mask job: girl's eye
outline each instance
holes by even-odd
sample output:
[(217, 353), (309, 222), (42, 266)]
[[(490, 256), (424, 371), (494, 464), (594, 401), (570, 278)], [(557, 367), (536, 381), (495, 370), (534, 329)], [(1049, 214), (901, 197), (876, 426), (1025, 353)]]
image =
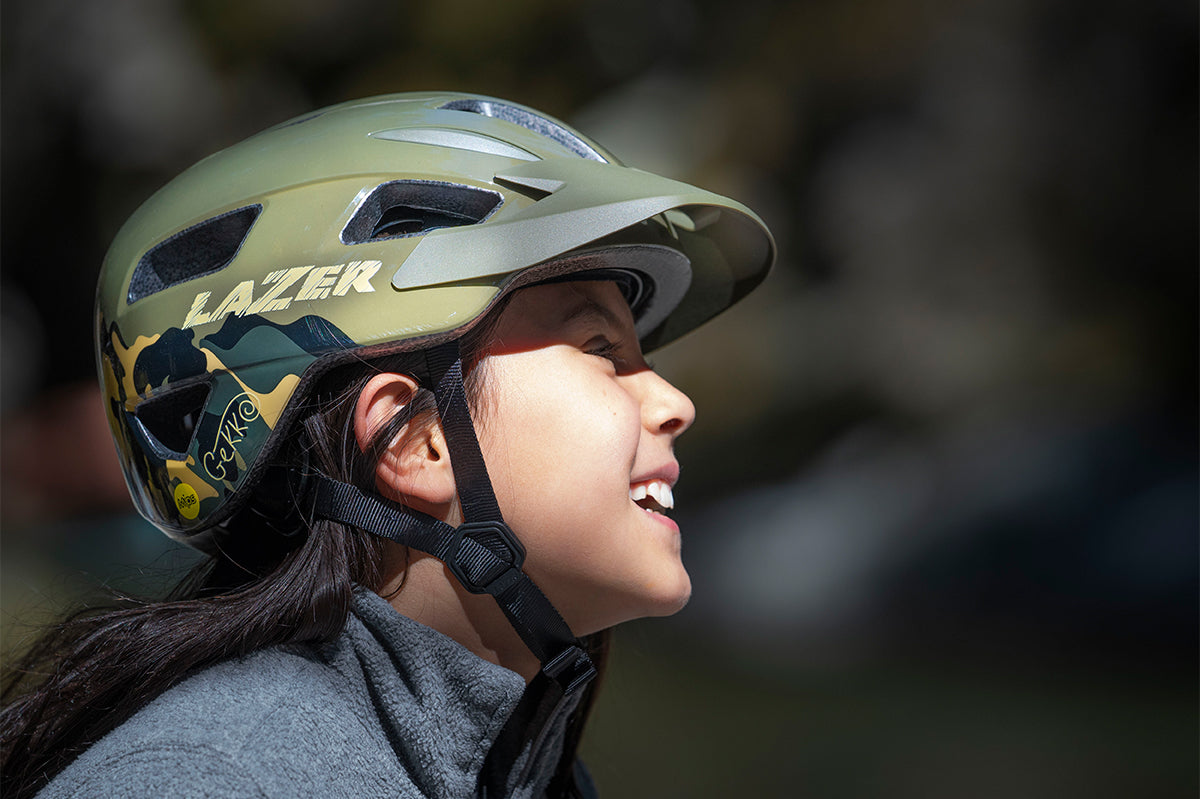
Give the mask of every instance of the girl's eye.
[(620, 351), (619, 345), (604, 338), (597, 338), (587, 344), (583, 350), (586, 354), (607, 359), (615, 363), (621, 362)]

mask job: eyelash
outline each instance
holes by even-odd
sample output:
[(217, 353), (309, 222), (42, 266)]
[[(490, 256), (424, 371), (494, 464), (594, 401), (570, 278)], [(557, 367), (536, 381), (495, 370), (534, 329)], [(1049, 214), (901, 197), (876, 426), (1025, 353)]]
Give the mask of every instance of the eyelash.
[[(624, 363), (625, 359), (620, 354), (622, 348), (620, 343), (602, 339), (602, 343), (584, 349), (585, 354), (604, 358), (611, 361), (616, 364)], [(652, 372), (655, 368), (654, 363), (647, 360), (645, 364)]]
[(618, 344), (605, 339), (600, 343), (585, 349), (586, 354), (604, 358), (615, 362), (621, 359), (618, 356), (620, 348)]

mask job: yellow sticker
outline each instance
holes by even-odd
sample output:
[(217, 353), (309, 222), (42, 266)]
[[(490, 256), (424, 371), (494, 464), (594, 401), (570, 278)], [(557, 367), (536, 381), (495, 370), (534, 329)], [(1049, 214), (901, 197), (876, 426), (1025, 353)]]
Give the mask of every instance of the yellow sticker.
[(196, 519), (199, 513), (199, 498), (195, 489), (187, 483), (179, 483), (174, 492), (174, 499), (180, 514), (184, 518), (190, 520)]

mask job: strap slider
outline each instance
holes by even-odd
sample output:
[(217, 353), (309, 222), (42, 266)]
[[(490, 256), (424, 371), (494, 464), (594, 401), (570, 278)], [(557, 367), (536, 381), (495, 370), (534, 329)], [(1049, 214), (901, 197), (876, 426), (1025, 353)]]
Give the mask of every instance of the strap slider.
[(497, 596), (512, 586), (522, 575), (521, 568), (526, 555), (525, 548), (503, 521), (481, 521), (464, 523), (454, 530), (453, 538), (449, 541), (443, 561), (462, 585), (472, 593)]
[(597, 671), (589, 655), (579, 645), (570, 645), (542, 667), (542, 671), (556, 683), (563, 688), (564, 694), (569, 696), (589, 683), (596, 677)]

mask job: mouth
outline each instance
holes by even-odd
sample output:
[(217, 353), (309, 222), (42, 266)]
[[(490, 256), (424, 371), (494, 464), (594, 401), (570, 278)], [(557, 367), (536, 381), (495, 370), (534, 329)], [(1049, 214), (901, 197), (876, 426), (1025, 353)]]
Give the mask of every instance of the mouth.
[(671, 486), (664, 480), (651, 480), (631, 486), (629, 496), (632, 501), (647, 512), (665, 515), (667, 511), (674, 508), (674, 501)]

